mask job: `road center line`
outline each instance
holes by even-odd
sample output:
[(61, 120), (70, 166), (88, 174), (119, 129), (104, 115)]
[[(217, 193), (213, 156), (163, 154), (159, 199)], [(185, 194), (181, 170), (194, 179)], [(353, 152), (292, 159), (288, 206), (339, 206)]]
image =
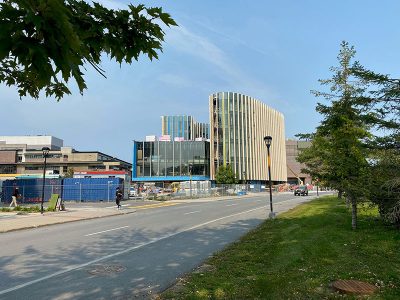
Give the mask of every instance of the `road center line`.
[(219, 218), (184, 229), (180, 231), (157, 238), (152, 239), (148, 242), (133, 246), (121, 251), (110, 254), (79, 265), (73, 266), (48, 275), (16, 286), (5, 290), (0, 291), (0, 295), (1, 295), (35, 284), (66, 273), (77, 270), (102, 261), (112, 258), (119, 255), (124, 254), (143, 247), (157, 242), (177, 235), (209, 224), (229, 218), (266, 208), (266, 206), (260, 207), (238, 213), (223, 217)]
[(102, 231), (89, 234), (85, 235), (86, 236), (90, 236), (102, 233), (113, 231), (120, 229), (130, 227), (128, 226), (122, 226), (124, 227), (120, 227), (112, 229)]
[(194, 213), (198, 213), (202, 211), (191, 211), (193, 212), (184, 213), (184, 215), (193, 214)]
[(230, 204), (225, 206), (232, 206), (239, 205), (237, 203), (235, 204)]

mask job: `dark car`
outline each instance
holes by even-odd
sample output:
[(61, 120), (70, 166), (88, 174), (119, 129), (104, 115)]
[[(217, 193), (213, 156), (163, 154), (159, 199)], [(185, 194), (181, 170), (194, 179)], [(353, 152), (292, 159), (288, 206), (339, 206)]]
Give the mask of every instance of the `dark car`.
[(308, 190), (307, 186), (301, 186), (297, 187), (294, 191), (294, 195), (297, 196), (295, 195), (304, 196), (308, 196)]

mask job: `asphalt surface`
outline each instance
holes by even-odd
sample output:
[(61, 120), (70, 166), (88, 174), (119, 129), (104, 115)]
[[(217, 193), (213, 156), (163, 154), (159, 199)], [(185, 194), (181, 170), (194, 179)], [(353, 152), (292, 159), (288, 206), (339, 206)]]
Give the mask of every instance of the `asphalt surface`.
[[(195, 268), (210, 256), (264, 221), (269, 213), (269, 199), (265, 195), (248, 198), (238, 197), (221, 201), (182, 203), (172, 203), (168, 206), (153, 206), (143, 207), (136, 205), (137, 211), (132, 214), (63, 224), (0, 234), (0, 299), (148, 299), (172, 285), (179, 277)], [(279, 213), (315, 197), (315, 193), (305, 197), (295, 197), (291, 194), (283, 194), (274, 197), (274, 210)]]

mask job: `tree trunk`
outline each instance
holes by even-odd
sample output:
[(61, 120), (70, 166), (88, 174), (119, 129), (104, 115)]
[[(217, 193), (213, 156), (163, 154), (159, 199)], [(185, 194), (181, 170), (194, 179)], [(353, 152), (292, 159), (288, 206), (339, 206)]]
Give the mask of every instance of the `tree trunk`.
[(342, 190), (338, 190), (338, 198), (341, 199), (342, 199), (343, 190), (342, 192)]
[(352, 228), (354, 231), (357, 227), (357, 199), (353, 197), (351, 197), (352, 211)]

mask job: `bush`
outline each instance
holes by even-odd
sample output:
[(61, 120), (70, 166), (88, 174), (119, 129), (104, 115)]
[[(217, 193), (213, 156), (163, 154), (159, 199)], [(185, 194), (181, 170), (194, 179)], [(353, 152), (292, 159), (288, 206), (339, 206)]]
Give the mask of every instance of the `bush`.
[(15, 211), (20, 212), (40, 212), (40, 207), (38, 206), (18, 206), (16, 207), (12, 207), (14, 208), (8, 207), (2, 207), (0, 210), (2, 212), (11, 212)]
[(38, 206), (18, 206), (14, 208), (14, 211), (31, 212), (40, 212), (40, 207)]

